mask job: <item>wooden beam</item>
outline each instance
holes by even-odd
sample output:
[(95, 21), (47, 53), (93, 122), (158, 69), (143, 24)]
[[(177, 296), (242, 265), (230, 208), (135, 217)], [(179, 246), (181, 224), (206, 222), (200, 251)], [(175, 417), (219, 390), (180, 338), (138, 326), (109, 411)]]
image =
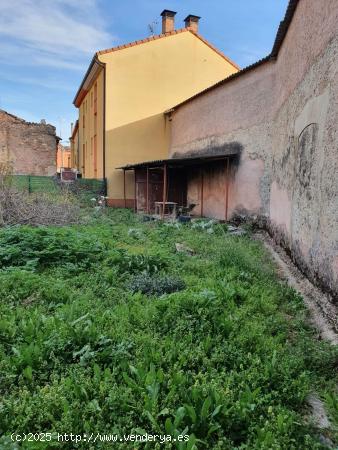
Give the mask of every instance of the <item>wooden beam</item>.
[(204, 177), (203, 166), (200, 170), (201, 180), (201, 217), (203, 217), (204, 209)]
[(168, 165), (164, 164), (163, 169), (163, 199), (162, 216), (162, 220), (164, 217), (165, 209), (165, 205), (167, 197), (167, 166)]
[(227, 158), (226, 161), (225, 174), (226, 178), (225, 189), (225, 219), (227, 222), (228, 218), (228, 206), (229, 188), (229, 164), (230, 166), (229, 158)]
[(123, 180), (124, 196), (124, 207), (125, 209), (127, 205), (126, 202), (126, 174), (124, 169), (123, 172)]
[(147, 165), (146, 185), (146, 209), (148, 215), (149, 213), (149, 168)]
[(134, 170), (134, 211), (137, 212), (137, 200), (136, 196), (137, 192), (136, 179), (136, 170)]

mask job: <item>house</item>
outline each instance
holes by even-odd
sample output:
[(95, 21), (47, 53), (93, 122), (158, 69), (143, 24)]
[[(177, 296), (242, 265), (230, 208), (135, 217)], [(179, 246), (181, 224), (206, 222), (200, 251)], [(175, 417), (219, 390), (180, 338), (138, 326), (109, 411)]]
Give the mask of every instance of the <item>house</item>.
[(148, 159), (168, 158), (169, 152), (169, 128), (164, 114), (165, 110), (238, 71), (238, 66), (211, 45), (198, 33), (199, 17), (191, 15), (185, 19), (185, 28), (175, 29), (175, 11), (163, 10), (162, 15), (162, 34), (154, 36), (128, 44), (100, 51), (95, 54), (75, 97), (74, 104), (79, 110), (78, 129), (78, 146), (72, 158), (74, 165), (83, 178), (107, 178), (108, 204), (112, 206), (133, 206), (135, 196), (133, 174), (128, 172), (125, 177), (117, 168), (130, 163), (135, 163)]
[(57, 137), (55, 127), (48, 124), (43, 120), (39, 123), (28, 122), (18, 117), (3, 110), (0, 110), (0, 163), (10, 165), (14, 174), (51, 176), (56, 174), (56, 159), (57, 145), (60, 139)]
[(71, 159), (70, 166), (72, 168), (78, 168), (80, 167), (79, 162), (79, 156), (80, 158), (79, 151), (79, 122), (80, 121), (76, 120), (75, 125), (72, 124), (71, 131), (71, 137), (69, 138), (70, 142), (70, 155)]
[(71, 167), (71, 148), (67, 146), (65, 146), (59, 143), (57, 147), (57, 173), (60, 173), (62, 169), (70, 169)]
[[(284, 246), (304, 273), (336, 296), (338, 292), (338, 134), (337, 130), (338, 118), (338, 0), (290, 0), (285, 17), (281, 23), (271, 52), (267, 57), (221, 81), (170, 109), (166, 115), (170, 133), (169, 158), (126, 165), (121, 172), (136, 172), (137, 210), (153, 208), (153, 196), (162, 197), (164, 201), (196, 204), (195, 214), (226, 220), (236, 216), (256, 218), (264, 222), (276, 241)], [(157, 185), (152, 177), (157, 173)], [(160, 189), (159, 195), (153, 192)]]

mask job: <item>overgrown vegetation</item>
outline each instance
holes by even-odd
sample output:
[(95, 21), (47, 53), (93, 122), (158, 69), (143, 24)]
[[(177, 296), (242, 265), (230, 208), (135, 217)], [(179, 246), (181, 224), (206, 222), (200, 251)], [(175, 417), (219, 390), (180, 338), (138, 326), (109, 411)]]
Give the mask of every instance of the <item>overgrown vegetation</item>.
[[(190, 435), (189, 442), (158, 444), (116, 444), (116, 448), (218, 449), (265, 449), (306, 450), (327, 448), (310, 420), (306, 418), (306, 396), (315, 390), (326, 401), (332, 422), (337, 419), (337, 399), (335, 389), (337, 365), (337, 350), (325, 343), (316, 341), (313, 330), (305, 323), (306, 312), (299, 296), (276, 279), (272, 265), (260, 244), (245, 237), (229, 237), (224, 227), (216, 226), (212, 233), (209, 226), (172, 226), (164, 224), (140, 223), (134, 215), (125, 211), (110, 211), (85, 225), (60, 228), (19, 226), (0, 230), (0, 435), (0, 448), (17, 449), (8, 437), (13, 432), (33, 432), (135, 434)], [(20, 448), (35, 449), (66, 448), (112, 448), (108, 443), (60, 443), (53, 442), (23, 442)], [(176, 252), (174, 243), (182, 243), (194, 250), (194, 256)], [(336, 439), (332, 430), (329, 437)]]
[(21, 224), (36, 225), (57, 225), (74, 224), (79, 222), (80, 210), (77, 200), (66, 190), (61, 190), (55, 192), (54, 182), (46, 176), (40, 178), (46, 178), (47, 182), (43, 187), (44, 191), (31, 193), (21, 189), (20, 184), (12, 175), (12, 169), (10, 165), (6, 163), (0, 163), (0, 226)]

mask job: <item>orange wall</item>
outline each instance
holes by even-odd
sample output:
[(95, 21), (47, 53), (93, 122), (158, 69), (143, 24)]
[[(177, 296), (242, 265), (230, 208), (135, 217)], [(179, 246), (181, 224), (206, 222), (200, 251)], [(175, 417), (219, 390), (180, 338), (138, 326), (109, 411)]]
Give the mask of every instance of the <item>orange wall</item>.
[(61, 167), (62, 168), (71, 168), (71, 151), (70, 147), (65, 147), (59, 144), (57, 150), (57, 172), (60, 172)]

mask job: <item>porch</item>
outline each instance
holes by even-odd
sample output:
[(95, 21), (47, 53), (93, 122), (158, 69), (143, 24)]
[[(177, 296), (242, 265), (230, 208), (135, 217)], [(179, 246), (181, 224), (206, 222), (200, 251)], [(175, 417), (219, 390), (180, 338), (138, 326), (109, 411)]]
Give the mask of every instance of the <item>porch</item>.
[(211, 217), (227, 221), (229, 217), (229, 195), (232, 164), (238, 153), (234, 153), (221, 155), (180, 158), (176, 158), (131, 164), (120, 168), (123, 172), (124, 188), (124, 198), (125, 206), (127, 205), (126, 194), (126, 171), (134, 171), (134, 206), (135, 212), (154, 216), (158, 218), (175, 218), (180, 215), (190, 215), (196, 217)]

